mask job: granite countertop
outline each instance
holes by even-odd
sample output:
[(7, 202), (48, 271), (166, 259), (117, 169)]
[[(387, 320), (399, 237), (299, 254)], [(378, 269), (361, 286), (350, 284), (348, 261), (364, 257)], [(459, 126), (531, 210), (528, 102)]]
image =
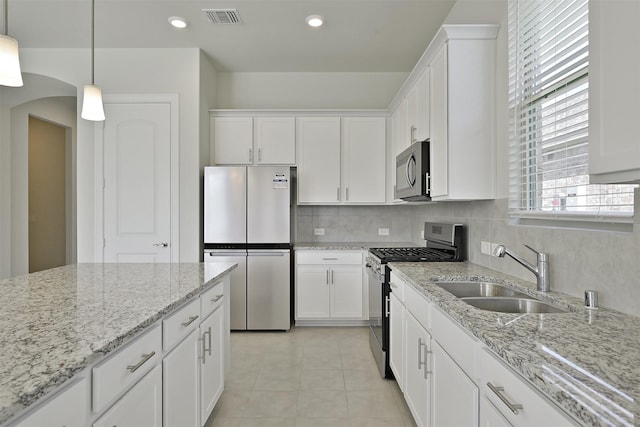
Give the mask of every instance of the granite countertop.
[(123, 344), (168, 313), (176, 309), (237, 266), (233, 263), (181, 263), (177, 264), (83, 264), (71, 265), (8, 279), (0, 280), (0, 379), (0, 425), (69, 379)]
[[(537, 292), (534, 284), (467, 262), (459, 263), (391, 263), (389, 267), (499, 356), (502, 360), (525, 378), (547, 397), (586, 426), (633, 426), (640, 415), (637, 401), (640, 395), (640, 318), (604, 308), (586, 309), (581, 299), (552, 291), (544, 294)], [(475, 308), (458, 299), (431, 282), (454, 280), (491, 281), (514, 287), (540, 299), (566, 309), (568, 313), (552, 314), (509, 314), (486, 311)]]
[(301, 242), (294, 245), (294, 250), (367, 250), (376, 247), (414, 247), (419, 246), (414, 243), (408, 242)]

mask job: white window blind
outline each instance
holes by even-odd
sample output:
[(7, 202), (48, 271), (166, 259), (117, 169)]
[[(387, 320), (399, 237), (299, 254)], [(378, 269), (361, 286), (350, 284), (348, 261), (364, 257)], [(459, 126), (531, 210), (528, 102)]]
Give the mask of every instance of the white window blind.
[(633, 185), (601, 185), (589, 184), (588, 167), (588, 107), (589, 85), (588, 75), (589, 57), (588, 20), (588, 0), (509, 0), (509, 93), (511, 120), (510, 187), (510, 212), (512, 216), (543, 216), (551, 214), (556, 218), (633, 216)]

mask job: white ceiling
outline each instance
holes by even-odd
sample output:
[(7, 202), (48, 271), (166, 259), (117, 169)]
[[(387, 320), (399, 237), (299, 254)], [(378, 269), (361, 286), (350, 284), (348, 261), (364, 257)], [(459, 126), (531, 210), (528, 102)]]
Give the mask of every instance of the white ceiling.
[[(200, 47), (210, 58), (219, 71), (255, 72), (407, 72), (412, 69), (453, 5), (454, 0), (177, 0), (96, 0), (95, 48), (159, 48)], [(9, 34), (17, 39), (21, 48), (48, 47), (88, 48), (90, 44), (90, 0), (9, 0)], [(236, 26), (211, 24), (202, 10), (208, 8), (236, 8), (244, 23)], [(310, 14), (324, 15), (326, 24), (316, 31), (306, 26), (305, 19)], [(183, 16), (191, 23), (187, 29), (178, 30), (171, 27), (166, 20), (173, 15)]]

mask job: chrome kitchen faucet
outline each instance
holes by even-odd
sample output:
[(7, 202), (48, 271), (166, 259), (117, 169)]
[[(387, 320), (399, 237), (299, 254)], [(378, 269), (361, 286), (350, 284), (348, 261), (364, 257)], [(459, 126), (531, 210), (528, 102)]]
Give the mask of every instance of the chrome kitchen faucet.
[(513, 252), (503, 245), (498, 245), (494, 251), (494, 255), (502, 258), (506, 254), (536, 275), (537, 281), (537, 290), (541, 292), (550, 292), (549, 269), (549, 254), (539, 252), (527, 245), (523, 245), (532, 251), (537, 254), (537, 267), (533, 265)]

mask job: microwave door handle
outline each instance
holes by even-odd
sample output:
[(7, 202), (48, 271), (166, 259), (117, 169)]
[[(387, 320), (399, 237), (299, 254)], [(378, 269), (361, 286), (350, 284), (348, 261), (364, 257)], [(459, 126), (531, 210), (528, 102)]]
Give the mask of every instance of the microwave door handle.
[(414, 187), (416, 181), (415, 172), (415, 167), (416, 163), (415, 156), (412, 154), (409, 158), (407, 162), (406, 169), (406, 176), (407, 182), (410, 188)]

